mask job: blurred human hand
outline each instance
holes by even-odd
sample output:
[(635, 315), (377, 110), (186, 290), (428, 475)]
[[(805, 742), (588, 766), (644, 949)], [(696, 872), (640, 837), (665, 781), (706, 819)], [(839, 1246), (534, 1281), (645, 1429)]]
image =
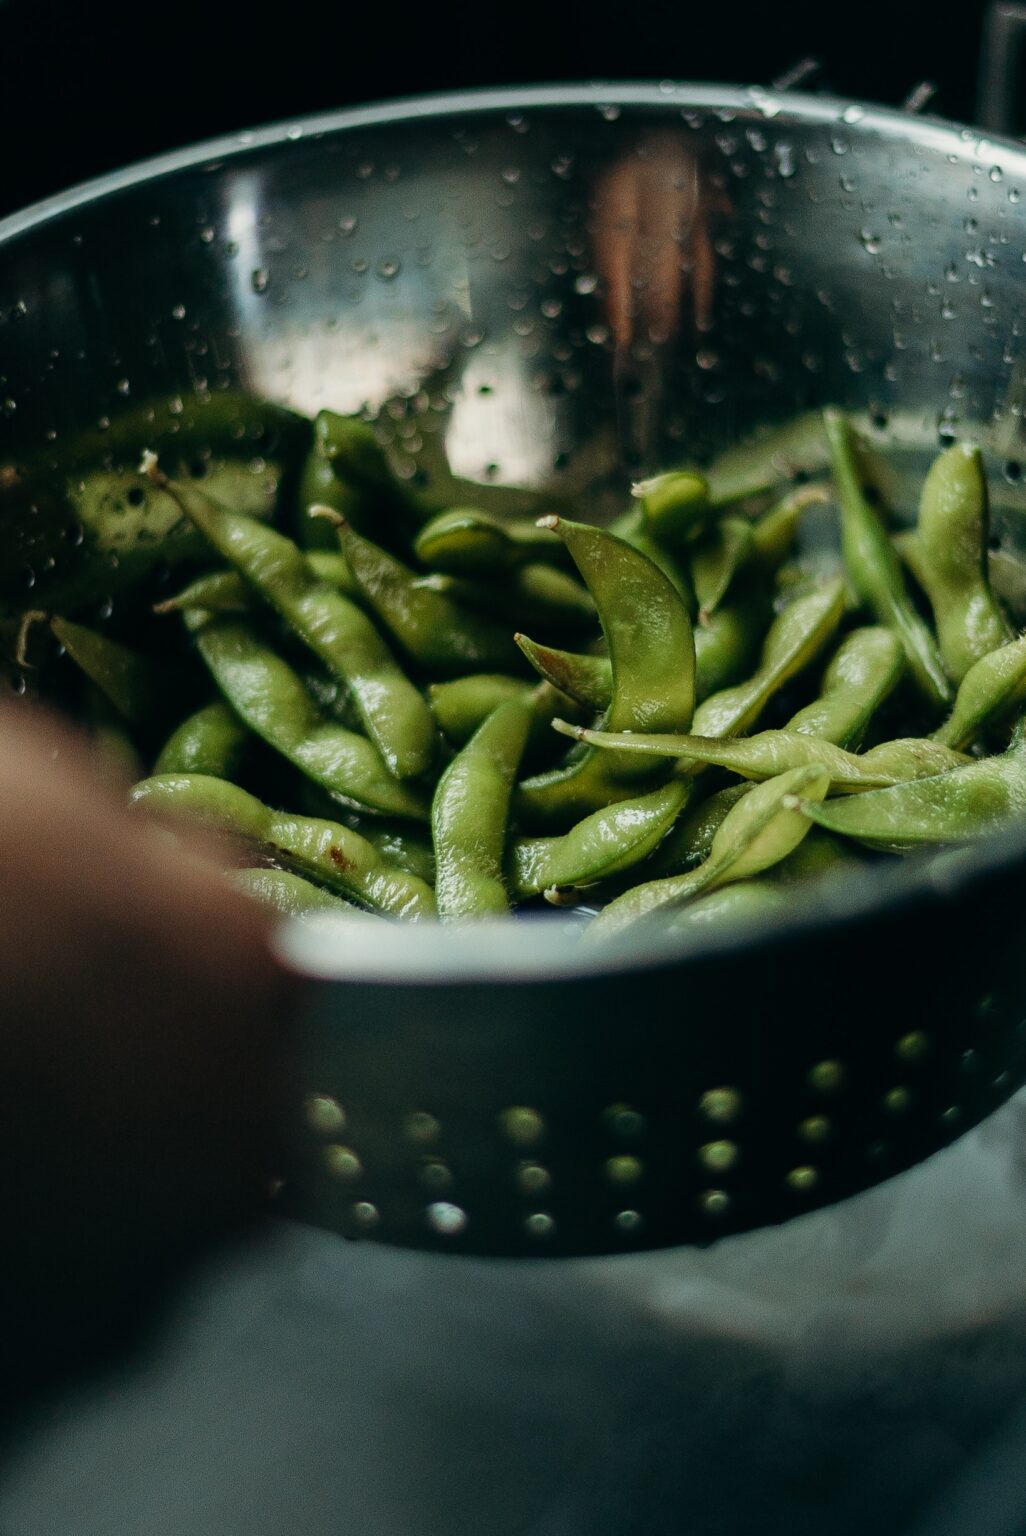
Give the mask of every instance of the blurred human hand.
[(116, 792), (99, 785), (87, 747), (53, 719), (29, 706), (0, 707), (0, 1226), (4, 1232), (0, 1303), (24, 1360), (60, 1356), (146, 1290), (196, 1244), (241, 1222), (263, 1203), (274, 1164), (282, 1089), (281, 1050), (291, 987), (269, 957), (266, 914), (230, 890), (212, 862), (158, 828), (125, 815)]

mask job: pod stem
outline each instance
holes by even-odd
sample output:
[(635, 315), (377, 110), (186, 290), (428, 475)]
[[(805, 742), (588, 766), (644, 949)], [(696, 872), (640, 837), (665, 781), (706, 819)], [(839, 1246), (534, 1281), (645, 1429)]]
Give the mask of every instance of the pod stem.
[(51, 616), (48, 612), (41, 610), (29, 610), (21, 616), (16, 638), (15, 657), (18, 666), (24, 668), (32, 668), (35, 664), (28, 658), (28, 641), (31, 630), (39, 623), (48, 623)]

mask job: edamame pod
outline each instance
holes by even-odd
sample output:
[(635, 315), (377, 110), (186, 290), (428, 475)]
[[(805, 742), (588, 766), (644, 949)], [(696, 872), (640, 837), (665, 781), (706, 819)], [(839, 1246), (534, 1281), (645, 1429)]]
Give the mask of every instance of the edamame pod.
[(753, 558), (755, 548), (754, 531), (751, 523), (745, 519), (727, 516), (714, 523), (696, 543), (691, 559), (691, 576), (698, 608), (698, 619), (700, 625), (714, 613), (725, 597), (739, 571)]
[(562, 557), (562, 551), (532, 519), (520, 519), (502, 522), (475, 508), (453, 508), (434, 517), (421, 529), (414, 542), (414, 552), (419, 560), (430, 569), (455, 576), (478, 577), (496, 576), (528, 561), (550, 561)]
[(170, 773), (195, 773), (234, 780), (250, 737), (250, 732), (230, 707), (222, 701), (216, 701), (203, 707), (185, 720), (176, 728), (159, 753), (153, 771), (158, 775)]
[(933, 739), (959, 751), (965, 750), (991, 728), (1004, 722), (1026, 699), (1026, 635), (1003, 645), (977, 661), (968, 671), (960, 684), (951, 715), (933, 734)]
[(766, 879), (774, 884), (799, 886), (811, 884), (844, 871), (849, 873), (865, 866), (865, 858), (853, 845), (815, 825), (794, 851), (786, 858), (767, 872)]
[(276, 530), (217, 506), (190, 486), (167, 483), (187, 516), (216, 550), (243, 576), (260, 598), (278, 612), (296, 634), (349, 689), (367, 734), (377, 747), (390, 773), (399, 778), (419, 777), (430, 768), (438, 744), (434, 721), (425, 699), (403, 673), (369, 617), (332, 586), (317, 579), (299, 546)]
[(864, 495), (852, 430), (842, 413), (829, 409), (823, 414), (840, 498), (842, 556), (855, 593), (874, 613), (880, 622), (893, 629), (904, 649), (910, 671), (924, 695), (935, 704), (947, 706), (954, 695), (937, 642), (912, 605), (898, 558), (879, 516)]
[(687, 801), (691, 786), (676, 779), (643, 796), (614, 803), (588, 815), (562, 836), (517, 839), (511, 848), (508, 862), (510, 890), (519, 901), (553, 888), (584, 886), (623, 872), (641, 862), (659, 844)]
[(303, 471), (300, 487), (300, 541), (304, 546), (319, 545), (328, 536), (320, 531), (312, 508), (324, 505), (379, 542), (398, 548), (410, 530), (419, 526), (424, 515), (416, 496), (397, 479), (371, 425), (359, 418), (322, 410), (315, 419), (313, 445)]
[(825, 795), (830, 781), (823, 769), (803, 766), (757, 786), (734, 805), (713, 837), (709, 856), (699, 867), (687, 873), (634, 886), (603, 909), (586, 929), (585, 942), (600, 943), (657, 912), (671, 912), (704, 891), (759, 874), (782, 860), (797, 847), (811, 826), (809, 813)]
[(1017, 722), (1008, 751), (937, 776), (807, 808), (808, 814), (821, 826), (875, 848), (898, 853), (932, 845), (967, 843), (998, 831), (1026, 813), (1026, 716)]
[[(791, 716), (785, 729), (848, 748), (858, 744), (873, 713), (883, 703), (904, 671), (904, 655), (896, 638), (883, 627), (870, 627), (852, 632), (842, 643), (823, 675), (820, 697)], [(706, 854), (714, 832), (735, 801), (748, 791), (749, 784), (731, 786), (710, 796), (670, 832), (652, 860), (653, 873), (672, 874), (689, 869), (697, 856)]]
[(292, 871), (308, 877), (383, 915), (417, 920), (435, 913), (434, 893), (425, 882), (390, 865), (365, 838), (338, 823), (273, 810), (231, 782), (204, 775), (173, 775), (154, 776), (136, 785), (130, 793), (130, 805), (164, 817), (194, 819), (213, 830), (265, 846)]
[(365, 493), (336, 474), (327, 447), (336, 419), (335, 413), (323, 411), (315, 417), (312, 442), (300, 474), (295, 523), (298, 542), (307, 550), (334, 552), (336, 541), (333, 531), (324, 520), (310, 516), (310, 508), (319, 505), (327, 506), (363, 531), (370, 531), (380, 538), (392, 535), (391, 518), (386, 514), (384, 521), (389, 526), (374, 526), (374, 512)]
[(836, 631), (844, 611), (844, 583), (837, 578), (792, 603), (779, 614), (766, 636), (758, 668), (748, 680), (710, 696), (695, 710), (692, 733), (712, 737), (723, 737), (743, 733), (755, 723), (768, 701), (782, 686), (816, 658)]
[(430, 589), (395, 557), (334, 517), (344, 555), (368, 605), (411, 661), (434, 676), (459, 675), (473, 669), (500, 671), (516, 666), (518, 656), (508, 625), (481, 613), (466, 609), (445, 594)]
[(695, 735), (654, 735), (597, 731), (555, 720), (553, 726), (564, 734), (605, 750), (630, 751), (683, 760), (682, 769), (690, 772), (694, 763), (718, 766), (752, 780), (768, 780), (797, 767), (818, 766), (828, 774), (830, 787), (837, 792), (863, 792), (951, 771), (969, 761), (964, 756), (931, 739), (907, 738), (885, 742), (862, 754), (854, 754), (828, 742), (791, 730), (768, 730), (749, 737), (720, 739)]
[(684, 873), (708, 855), (716, 832), (732, 808), (753, 786), (750, 781), (732, 784), (714, 792), (689, 810), (672, 829), (649, 863), (648, 869), (652, 876)]
[(949, 674), (959, 683), (974, 663), (1011, 639), (1011, 630), (991, 590), (987, 574), (989, 515), (987, 486), (978, 446), (958, 443), (936, 458), (927, 476), (921, 496), (915, 546), (916, 572), (933, 609), (940, 651)]
[(846, 637), (825, 670), (818, 698), (793, 715), (787, 723), (787, 729), (819, 738), (850, 750), (858, 746), (872, 717), (893, 691), (905, 671), (904, 653), (895, 635), (881, 625), (856, 630)]
[(431, 684), (427, 691), (430, 704), (443, 735), (455, 746), (463, 747), (484, 721), (500, 704), (511, 700), (524, 701), (531, 699), (535, 688), (530, 681), (499, 673), (474, 673), (447, 682)]
[(803, 513), (811, 506), (829, 504), (831, 497), (829, 486), (814, 483), (799, 486), (788, 493), (751, 524), (753, 542), (752, 563), (760, 572), (769, 573), (777, 570), (789, 554), (794, 544)]
[(432, 575), (418, 580), (418, 586), (444, 595), (471, 611), (508, 618), (511, 625), (526, 622), (542, 627), (574, 632), (591, 629), (596, 625), (595, 603), (585, 588), (566, 572), (550, 564), (533, 561), (508, 573), (502, 582), (474, 581), (448, 575)]
[(551, 730), (551, 723), (555, 716), (575, 711), (576, 701), (544, 681), (534, 684), (502, 674), (481, 673), (430, 686), (427, 695), (442, 733), (453, 746), (462, 748), (497, 705), (510, 699), (521, 699), (531, 703), (532, 724), (524, 760), (541, 758), (542, 762), (551, 761), (561, 745)]
[(269, 868), (248, 868), (229, 871), (227, 879), (235, 889), (284, 916), (301, 917), (314, 912), (332, 911), (339, 914), (366, 918), (369, 914), (353, 906), (339, 897), (288, 871)]
[(85, 674), (123, 718), (138, 726), (144, 726), (152, 722), (165, 706), (170, 682), (169, 670), (156, 661), (98, 631), (58, 616), (50, 619), (50, 629), (71, 661)]
[(185, 616), (187, 625), (195, 632), (197, 650), (234, 712), (258, 736), (317, 783), (359, 809), (426, 820), (427, 806), (423, 792), (393, 778), (375, 746), (367, 739), (324, 717), (294, 671), (242, 620), (218, 619), (194, 610)]
[[(689, 722), (694, 705), (694, 644), (689, 617), (679, 596), (665, 576), (643, 555), (604, 530), (553, 517), (544, 521), (565, 543), (595, 600), (608, 648), (612, 671), (612, 696), (605, 723), (612, 729), (668, 728), (669, 721)], [(628, 798), (639, 782), (661, 776), (631, 754), (602, 754), (591, 748), (576, 761), (521, 783), (517, 813), (535, 824), (554, 826), (570, 823), (612, 801)]]
[(612, 666), (608, 657), (583, 653), (575, 653), (541, 645), (519, 632), (514, 635), (515, 642), (539, 675), (558, 690), (583, 705), (596, 711), (608, 710), (612, 692)]
[(375, 848), (387, 863), (416, 876), (433, 887), (435, 877), (434, 856), (429, 827), (411, 822), (353, 810), (350, 805), (300, 774), (296, 790), (298, 808), (303, 814), (342, 823), (358, 833)]
[(685, 555), (678, 559), (676, 554), (662, 544), (652, 533), (640, 507), (632, 507), (611, 522), (608, 531), (648, 557), (663, 573), (678, 592), (686, 606), (690, 617), (694, 617), (696, 610), (696, 602)]
[[(765, 606), (752, 596), (751, 600), (723, 606), (694, 631), (696, 700), (700, 702), (716, 691), (737, 681), (751, 665), (765, 629)], [(597, 712), (607, 709), (612, 695), (612, 669), (608, 656), (568, 651), (541, 645), (518, 632), (513, 638), (537, 673), (561, 692)]]
[(444, 920), (508, 913), (509, 899), (503, 879), (506, 832), (512, 788), (532, 723), (532, 706), (525, 700), (510, 700), (498, 705), (442, 774), (433, 797), (431, 819), (436, 871), (435, 885), (439, 914)]
[(658, 541), (673, 547), (692, 538), (704, 526), (710, 515), (709, 487), (704, 477), (692, 471), (671, 471), (637, 482), (631, 489), (632, 496), (639, 501), (649, 530)]
[(749, 922), (786, 912), (790, 904), (781, 888), (767, 877), (724, 886), (697, 898), (670, 919), (667, 925), (670, 931), (683, 933), (736, 927)]
[[(181, 592), (154, 605), (154, 613), (182, 612), (190, 608), (199, 608), (216, 613), (249, 613), (255, 606), (252, 589), (235, 570), (212, 571), (196, 578)], [(343, 556), (338, 551), (310, 550), (304, 553), (310, 570), (316, 579), (336, 588), (348, 597), (358, 599), (361, 595)]]

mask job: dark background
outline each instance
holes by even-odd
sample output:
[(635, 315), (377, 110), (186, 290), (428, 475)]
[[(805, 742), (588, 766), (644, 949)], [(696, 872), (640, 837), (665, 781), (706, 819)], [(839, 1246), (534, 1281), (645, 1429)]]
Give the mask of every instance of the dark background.
[(104, 170), (221, 132), (324, 109), (411, 94), (483, 85), (578, 80), (667, 78), (767, 84), (806, 54), (824, 61), (819, 87), (896, 106), (925, 77), (940, 87), (932, 110), (966, 121), (974, 115), (977, 61), (985, 0), (962, 0), (950, 9), (932, 0), (860, 0), (855, 4), (728, 0), (706, 5), (650, 0), (608, 4), (515, 0), (454, 8), (412, 0), (292, 0), (259, 9), (240, 0), (174, 0), (160, 5), (141, 0), (0, 0), (0, 213)]

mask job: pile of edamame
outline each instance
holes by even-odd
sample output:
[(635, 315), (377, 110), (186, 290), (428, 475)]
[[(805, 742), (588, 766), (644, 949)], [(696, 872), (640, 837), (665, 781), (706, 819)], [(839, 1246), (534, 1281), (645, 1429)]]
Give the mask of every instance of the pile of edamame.
[[(204, 543), (206, 566), (157, 609), (189, 639), (171, 664), (64, 616), (45, 615), (66, 656), (90, 680), (93, 729), (110, 758), (130, 764), (176, 697), (192, 700), (129, 794), (133, 811), (196, 820), (229, 840), (232, 883), (289, 915), (328, 909), (404, 919), (493, 917), (549, 902), (590, 916), (585, 941), (595, 943), (657, 913), (677, 929), (781, 909), (794, 883), (806, 885), (866, 862), (977, 839), (1026, 814), (1026, 651), (988, 581), (988, 493), (980, 450), (960, 443), (941, 452), (926, 475), (915, 530), (897, 533), (867, 485), (866, 450), (843, 413), (824, 413), (833, 475), (730, 502), (697, 469), (665, 473), (633, 486), (631, 508), (606, 529), (564, 515), (505, 521), (468, 507), (425, 516), (362, 422), (334, 416), (317, 434), (299, 489), (307, 526), (318, 533), (316, 550), (195, 480), (168, 478), (152, 453), (142, 469)], [(840, 556), (831, 570), (795, 562), (804, 518), (837, 508)], [(205, 692), (181, 678), (199, 658)]]

